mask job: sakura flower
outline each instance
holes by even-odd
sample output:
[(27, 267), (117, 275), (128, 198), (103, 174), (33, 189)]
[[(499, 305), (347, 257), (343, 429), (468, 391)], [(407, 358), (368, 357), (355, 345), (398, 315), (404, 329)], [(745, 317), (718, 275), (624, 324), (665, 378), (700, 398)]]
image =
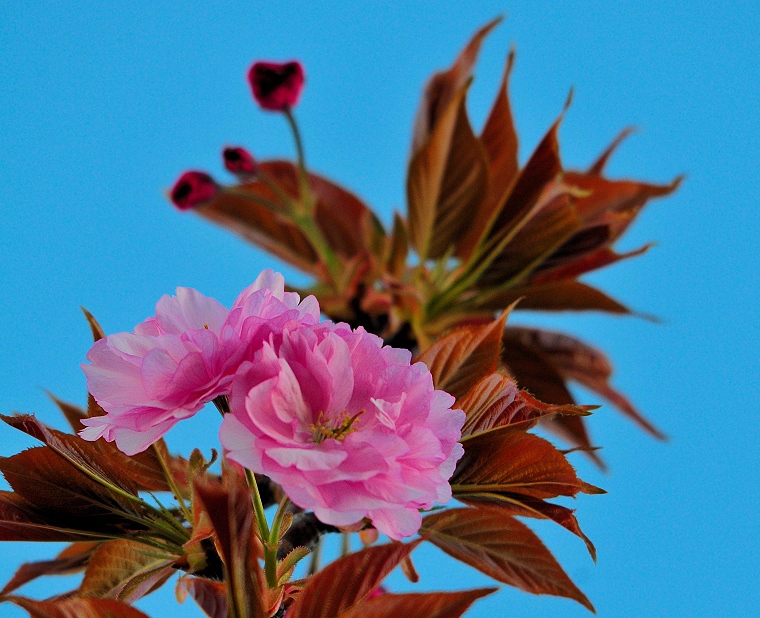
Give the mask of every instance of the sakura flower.
[(213, 199), (219, 190), (218, 186), (211, 176), (204, 172), (198, 171), (187, 171), (181, 175), (171, 190), (170, 195), (172, 203), (181, 210), (186, 210)]
[(257, 62), (252, 65), (248, 74), (248, 78), (254, 97), (261, 107), (266, 110), (283, 112), (296, 105), (300, 97), (304, 82), (304, 73), (301, 64), (295, 60), (287, 63)]
[(310, 296), (301, 302), (297, 294), (284, 292), (283, 276), (266, 269), (236, 300), (231, 311), (193, 289), (179, 287), (175, 297), (164, 296), (158, 302), (155, 315), (137, 326), (132, 333), (118, 333), (97, 341), (86, 355), (91, 364), (83, 364), (89, 391), (107, 414), (82, 420), (86, 428), (79, 433), (85, 439), (115, 441), (119, 449), (129, 455), (141, 452), (159, 439), (177, 422), (195, 414), (208, 402), (229, 392), (233, 377), (242, 362), (252, 358), (266, 340), (276, 341), (286, 324), (316, 324), (320, 318), (317, 300)]
[(464, 449), (458, 442), (465, 417), (463, 411), (450, 409), (455, 399), (445, 392), (434, 389), (431, 374), (423, 362), (410, 365), (411, 355), (408, 351), (382, 346), (382, 340), (360, 328), (354, 331), (344, 324), (322, 323), (312, 327), (285, 330), (280, 344), (266, 341), (254, 361), (242, 364), (234, 381), (230, 397), (231, 413), (224, 417), (219, 437), (230, 459), (279, 483), (295, 504), (314, 513), (323, 523), (348, 527), (368, 517), (377, 529), (396, 540), (414, 534), (421, 526), (420, 510), (451, 500), (449, 480)]

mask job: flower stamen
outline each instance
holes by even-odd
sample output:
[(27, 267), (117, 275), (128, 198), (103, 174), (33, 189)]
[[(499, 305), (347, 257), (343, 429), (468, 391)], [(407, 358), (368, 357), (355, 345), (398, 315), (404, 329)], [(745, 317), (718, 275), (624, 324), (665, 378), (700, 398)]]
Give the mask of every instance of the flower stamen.
[(324, 412), (319, 413), (316, 422), (309, 425), (309, 428), (313, 435), (313, 439), (314, 443), (319, 444), (326, 439), (331, 438), (339, 441), (343, 440), (346, 436), (358, 430), (358, 418), (365, 412), (364, 409), (351, 417), (345, 410), (335, 419), (325, 418)]

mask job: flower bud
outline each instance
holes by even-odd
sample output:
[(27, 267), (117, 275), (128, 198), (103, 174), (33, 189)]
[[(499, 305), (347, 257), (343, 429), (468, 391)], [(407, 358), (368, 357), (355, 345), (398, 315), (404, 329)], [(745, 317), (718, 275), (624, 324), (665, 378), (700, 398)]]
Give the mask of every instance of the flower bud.
[(248, 151), (241, 147), (228, 147), (223, 150), (223, 159), (225, 168), (230, 172), (234, 174), (242, 181), (247, 180), (255, 176), (258, 170), (258, 165), (254, 158)]
[(187, 171), (181, 175), (171, 190), (170, 195), (171, 200), (174, 205), (181, 210), (187, 210), (212, 199), (218, 191), (219, 187), (210, 175), (204, 172), (198, 171)]
[(292, 107), (298, 102), (304, 83), (304, 74), (301, 64), (296, 61), (285, 63), (257, 62), (253, 64), (248, 73), (248, 78), (253, 92), (253, 96), (262, 108), (269, 111), (284, 111)]

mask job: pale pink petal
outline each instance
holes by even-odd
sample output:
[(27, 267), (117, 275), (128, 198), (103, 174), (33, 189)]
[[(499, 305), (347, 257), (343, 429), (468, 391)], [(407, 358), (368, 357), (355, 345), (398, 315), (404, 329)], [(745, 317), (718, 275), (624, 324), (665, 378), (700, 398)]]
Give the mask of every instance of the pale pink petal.
[[(88, 389), (108, 414), (85, 429), (82, 435), (87, 439), (116, 440), (118, 446), (132, 451), (145, 448), (157, 440), (178, 420), (194, 414), (206, 403), (221, 395), (229, 395), (233, 386), (233, 378), (244, 363), (254, 360), (265, 344), (278, 346), (284, 329), (297, 327), (304, 323), (315, 324), (319, 316), (318, 305), (313, 298), (300, 307), (298, 294), (285, 293), (283, 276), (270, 270), (262, 273), (252, 285), (240, 295), (231, 313), (219, 303), (190, 288), (177, 288), (175, 297), (163, 296), (157, 304), (155, 315), (136, 327), (134, 332), (111, 335), (97, 342), (86, 356), (91, 364), (83, 366), (88, 382)], [(288, 422), (280, 421), (282, 437), (293, 433)], [(302, 410), (299, 418), (309, 420), (311, 416)]]
[(417, 509), (409, 508), (398, 508), (396, 509), (383, 509), (373, 510), (369, 515), (372, 520), (374, 526), (382, 533), (394, 540), (399, 540), (414, 535), (419, 529), (421, 525), (421, 515)]
[(163, 332), (171, 334), (180, 334), (193, 330), (200, 330), (207, 329), (219, 333), (228, 313), (224, 306), (214, 299), (205, 296), (196, 290), (189, 288), (177, 287), (175, 296), (171, 297), (167, 295), (163, 296), (156, 305), (156, 319)]
[(282, 299), (285, 287), (284, 278), (280, 273), (277, 273), (271, 269), (266, 269), (262, 271), (249, 289), (256, 291), (264, 289), (271, 291), (272, 295), (279, 299)]
[[(252, 362), (235, 375), (230, 401), (235, 433), (225, 428), (219, 437), (230, 458), (274, 479), (297, 506), (313, 511), (322, 522), (340, 526), (353, 525), (367, 516), (380, 531), (395, 539), (411, 536), (420, 528), (420, 510), (451, 499), (449, 480), (463, 451), (458, 441), (464, 419), (463, 412), (451, 410), (454, 398), (433, 388), (432, 378), (425, 364), (410, 365), (410, 354), (389, 352), (378, 337), (342, 324), (321, 323), (285, 327), (277, 337), (273, 334)], [(276, 357), (276, 376), (272, 374)]]
[(293, 467), (303, 471), (320, 471), (329, 470), (338, 466), (347, 458), (347, 454), (341, 450), (328, 450), (320, 448), (309, 448), (275, 447), (266, 450), (266, 456), (271, 458), (279, 465), (283, 467)]

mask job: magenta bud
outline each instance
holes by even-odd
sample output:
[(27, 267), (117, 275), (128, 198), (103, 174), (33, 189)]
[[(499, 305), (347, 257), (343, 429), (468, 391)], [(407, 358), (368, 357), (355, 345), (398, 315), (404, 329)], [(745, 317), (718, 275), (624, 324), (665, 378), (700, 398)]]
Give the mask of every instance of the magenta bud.
[(256, 175), (258, 169), (258, 165), (252, 155), (245, 149), (241, 147), (228, 147), (223, 150), (224, 167), (230, 172), (242, 178), (248, 178)]
[(304, 83), (304, 73), (301, 64), (295, 60), (287, 63), (259, 62), (254, 63), (247, 74), (253, 92), (253, 96), (262, 108), (269, 111), (284, 111), (296, 105), (299, 99)]
[(217, 184), (209, 174), (199, 171), (187, 171), (181, 175), (171, 190), (170, 195), (172, 203), (181, 210), (187, 210), (212, 199), (217, 193), (219, 188)]

